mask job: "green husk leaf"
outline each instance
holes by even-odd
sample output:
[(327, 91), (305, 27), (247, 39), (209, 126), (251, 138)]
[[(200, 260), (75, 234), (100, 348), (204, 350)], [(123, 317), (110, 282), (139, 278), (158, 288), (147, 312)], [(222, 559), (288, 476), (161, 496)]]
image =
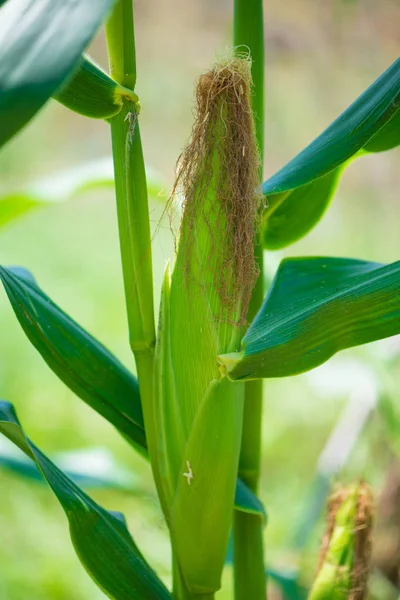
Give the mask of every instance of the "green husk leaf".
[(253, 197), (258, 181), (258, 158), (250, 100), (250, 65), (246, 59), (235, 58), (221, 63), (200, 78), (197, 89), (197, 112), (191, 140), (180, 158), (174, 192), (183, 191), (183, 210), (176, 259), (171, 278), (166, 275), (161, 306), (160, 329), (157, 342), (155, 423), (158, 489), (170, 529), (174, 553), (186, 586), (192, 595), (213, 594), (220, 586), (220, 579), (225, 559), (232, 519), (240, 445), (243, 409), (243, 387), (222, 378), (215, 357), (223, 349), (235, 349), (240, 339), (243, 320), (257, 273), (254, 263), (254, 246), (261, 196)]
[(116, 600), (166, 600), (172, 597), (140, 553), (122, 519), (105, 510), (97, 504), (82, 491), (39, 450), (26, 436), (19, 422), (12, 404), (2, 401), (0, 405), (0, 431), (31, 459), (35, 462), (59, 501), (69, 521), (71, 538), (78, 556), (90, 576), (109, 598)]
[(84, 55), (78, 68), (74, 74), (62, 88), (58, 90), (53, 97), (68, 108), (84, 116), (93, 118), (108, 119), (119, 113), (122, 108), (124, 101), (132, 103), (138, 108), (140, 108), (138, 96), (132, 91), (120, 85), (116, 82), (96, 64), (88, 56)]
[(43, 0), (12, 0), (1, 6), (0, 13), (0, 148), (26, 124), (79, 65), (82, 53), (93, 37), (113, 4), (113, 0), (97, 0), (94, 4), (92, 0), (65, 1)]
[(0, 276), (14, 311), (22, 327), (28, 338), (50, 367), (71, 390), (118, 429), (141, 452), (146, 451), (146, 444), (139, 390), (137, 381), (111, 353), (65, 313), (31, 280), (14, 272), (12, 268), (0, 268)]
[(241, 351), (218, 357), (229, 378), (235, 380), (289, 376), (309, 370), (323, 363), (339, 350), (370, 342), (400, 333), (400, 261), (387, 265), (347, 259), (317, 257), (288, 259), (282, 261), (274, 281), (261, 309), (242, 340)]

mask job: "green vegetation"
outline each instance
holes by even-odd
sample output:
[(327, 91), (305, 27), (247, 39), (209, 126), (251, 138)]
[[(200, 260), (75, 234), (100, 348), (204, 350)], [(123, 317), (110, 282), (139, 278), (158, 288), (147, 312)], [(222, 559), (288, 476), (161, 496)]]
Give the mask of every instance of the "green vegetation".
[[(288, 376), (312, 369), (341, 350), (400, 333), (400, 263), (383, 264), (349, 259), (317, 258), (286, 259), (278, 269), (264, 302), (263, 241), (267, 247), (281, 248), (305, 234), (320, 219), (331, 197), (339, 169), (357, 153), (378, 152), (395, 147), (400, 142), (398, 124), (400, 85), (400, 62), (395, 62), (344, 114), (290, 163), (263, 184), (264, 201), (257, 190), (261, 181), (256, 148), (263, 154), (263, 37), (261, 1), (235, 3), (234, 43), (239, 51), (201, 76), (197, 90), (197, 117), (190, 142), (181, 156), (174, 192), (183, 193), (182, 214), (175, 261), (167, 266), (163, 282), (157, 332), (155, 320), (148, 191), (139, 128), (139, 101), (136, 95), (136, 61), (131, 2), (122, 0), (114, 6), (106, 24), (111, 78), (79, 58), (111, 4), (82, 2), (57, 10), (44, 1), (30, 32), (37, 48), (34, 76), (24, 35), (29, 9), (18, 22), (19, 0), (8, 0), (1, 9), (5, 56), (0, 77), (3, 92), (0, 114), (3, 124), (3, 144), (23, 126), (52, 94), (83, 115), (111, 120), (118, 221), (130, 345), (136, 360), (137, 378), (50, 299), (27, 271), (3, 266), (0, 275), (11, 304), (27, 336), (51, 368), (68, 387), (115, 427), (126, 441), (150, 461), (158, 495), (171, 538), (173, 571), (172, 593), (164, 585), (133, 540), (122, 516), (103, 509), (76, 486), (76, 474), (64, 475), (26, 436), (13, 407), (7, 401), (1, 404), (0, 431), (35, 462), (66, 512), (76, 553), (95, 582), (110, 598), (212, 598), (219, 591), (232, 523), (235, 598), (265, 598), (265, 561), (263, 554), (265, 512), (257, 496), (261, 471), (262, 379)], [(64, 59), (55, 64), (48, 38), (63, 40), (62, 32), (75, 25), (74, 35), (58, 48)], [(15, 216), (38, 203), (19, 193)], [(5, 224), (12, 220), (12, 196), (7, 196)], [(254, 93), (250, 86), (249, 59), (252, 67)], [(257, 121), (251, 121), (250, 101)], [(273, 244), (268, 242), (272, 222)], [(95, 185), (92, 174), (86, 185)], [(307, 210), (299, 211), (299, 200)]]

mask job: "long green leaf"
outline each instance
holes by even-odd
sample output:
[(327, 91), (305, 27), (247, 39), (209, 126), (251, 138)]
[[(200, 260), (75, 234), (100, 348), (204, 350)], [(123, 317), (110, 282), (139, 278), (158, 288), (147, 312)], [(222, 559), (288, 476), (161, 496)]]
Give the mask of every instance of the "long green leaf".
[(138, 384), (136, 380), (110, 352), (59, 308), (32, 280), (22, 275), (20, 270), (17, 275), (12, 269), (0, 268), (0, 276), (15, 313), (26, 335), (50, 367), (71, 390), (114, 425), (119, 431), (140, 449), (145, 450), (146, 444)]
[(349, 259), (327, 258), (299, 258), (283, 260), (274, 281), (261, 309), (242, 340), (241, 352), (222, 355), (219, 359), (230, 378), (235, 380), (294, 375), (311, 369), (323, 363), (339, 350), (366, 343), (400, 333), (400, 261), (387, 265)]
[[(54, 461), (72, 481), (86, 489), (111, 489), (122, 490), (136, 493), (140, 490), (138, 478), (134, 475), (117, 464), (111, 454), (102, 448), (95, 448), (56, 454), (58, 455), (52, 457)], [(45, 481), (35, 464), (19, 450), (5, 440), (0, 440), (0, 467), (5, 469), (14, 474), (31, 481), (41, 483)]]
[(0, 18), (0, 147), (4, 144), (27, 123), (76, 68), (79, 64), (82, 53), (93, 37), (113, 4), (113, 0), (35, 0), (9, 0), (1, 7)]
[(265, 195), (278, 193), (303, 186), (324, 175), (346, 161), (367, 144), (376, 133), (389, 122), (393, 125), (397, 125), (397, 120), (391, 120), (400, 109), (400, 57), (348, 108), (318, 137), (284, 167), (263, 184), (263, 191)]
[(334, 193), (338, 179), (344, 167), (354, 158), (368, 152), (381, 152), (400, 145), (400, 59), (399, 59), (318, 137), (284, 167), (263, 184), (264, 194), (268, 197), (269, 205), (264, 216), (264, 246), (269, 249), (276, 249), (284, 247), (307, 234), (320, 220), (327, 208)]
[[(109, 421), (147, 457), (147, 448), (139, 393), (137, 381), (110, 352), (53, 303), (36, 284), (31, 274), (22, 268), (0, 268), (0, 275), (17, 317), (27, 336), (51, 368), (68, 387), (95, 410)], [(259, 499), (242, 481), (238, 480), (235, 498), (235, 510), (257, 513), (264, 517), (265, 511)]]
[[(112, 158), (107, 157), (70, 169), (61, 171), (51, 176), (10, 191), (0, 192), (0, 229), (31, 210), (63, 202), (80, 193), (97, 189), (114, 187), (114, 174)], [(146, 169), (146, 175), (149, 195), (153, 198), (159, 198), (162, 190), (166, 187), (165, 181), (155, 170), (150, 167)]]
[[(140, 553), (122, 520), (99, 506), (78, 487), (43, 454), (26, 436), (18, 420), (13, 406), (6, 402), (0, 402), (0, 431), (35, 462), (59, 501), (69, 521), (71, 538), (77, 554), (89, 574), (106, 595), (115, 600), (166, 600), (172, 597)], [(73, 581), (71, 581), (71, 593), (73, 593)]]

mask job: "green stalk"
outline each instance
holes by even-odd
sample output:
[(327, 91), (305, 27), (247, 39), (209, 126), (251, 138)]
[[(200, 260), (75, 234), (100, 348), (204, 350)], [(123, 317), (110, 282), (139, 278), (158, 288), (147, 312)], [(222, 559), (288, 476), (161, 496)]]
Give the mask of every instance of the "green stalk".
[[(263, 547), (263, 523), (256, 515), (235, 511), (233, 527), (235, 596), (236, 600), (266, 600), (266, 584)], [(252, 101), (256, 132), (261, 158), (261, 166), (263, 162), (264, 136), (264, 40), (262, 0), (234, 0), (234, 44), (240, 50), (249, 48), (252, 60), (252, 75), (254, 87)], [(242, 439), (239, 467), (239, 477), (257, 494), (260, 474), (262, 406), (263, 384), (262, 379), (245, 383), (245, 398)], [(260, 273), (257, 283), (254, 289), (248, 312), (248, 321), (251, 322), (261, 306), (264, 294), (263, 285), (263, 246), (260, 242), (255, 250)], [(262, 166), (260, 172), (260, 183), (262, 179)]]
[[(136, 362), (145, 422), (147, 441), (150, 452), (153, 445), (154, 433), (152, 409), (153, 397), (153, 375), (155, 335), (152, 265), (151, 239), (146, 178), (136, 104), (127, 101), (119, 114), (110, 119), (112, 140), (119, 234), (130, 342)], [(136, 59), (132, 0), (119, 0), (106, 24), (106, 34), (111, 75), (118, 83), (133, 91), (136, 81)]]

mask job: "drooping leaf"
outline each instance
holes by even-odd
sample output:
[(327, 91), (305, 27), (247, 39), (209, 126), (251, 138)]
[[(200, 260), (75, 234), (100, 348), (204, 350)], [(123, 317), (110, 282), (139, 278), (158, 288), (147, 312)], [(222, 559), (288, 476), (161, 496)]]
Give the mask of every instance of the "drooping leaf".
[(349, 259), (327, 258), (295, 258), (282, 261), (270, 290), (261, 308), (242, 341), (241, 351), (220, 356), (219, 360), (226, 369), (229, 377), (233, 380), (288, 376), (309, 370), (323, 363), (339, 350), (366, 343), (400, 333), (400, 261), (387, 265)]
[(278, 193), (303, 186), (326, 174), (347, 160), (367, 144), (378, 131), (387, 124), (397, 126), (397, 120), (391, 120), (400, 109), (400, 57), (350, 106), (319, 136), (301, 152), (279, 171), (263, 184), (263, 191), (265, 195)]
[[(29, 271), (16, 267), (5, 269), (0, 267), (0, 275), (17, 317), (30, 340), (52, 369), (69, 388), (109, 421), (124, 435), (134, 442), (147, 458), (147, 448), (137, 380), (121, 364), (117, 359), (50, 300), (36, 284), (34, 279)], [(247, 512), (258, 512), (264, 517), (265, 511), (258, 497), (238, 479), (235, 497), (235, 509)], [(25, 470), (25, 465), (20, 465), (21, 470)]]
[[(0, 431), (30, 458), (34, 461), (47, 481), (62, 507), (68, 519), (71, 537), (77, 554), (88, 573), (107, 596), (115, 600), (166, 600), (172, 597), (140, 553), (123, 521), (101, 507), (92, 500), (44, 455), (26, 436), (18, 420), (13, 406), (6, 402), (0, 402)], [(71, 584), (73, 590), (73, 580)]]
[(302, 237), (318, 222), (328, 206), (335, 192), (342, 167), (338, 167), (332, 171), (316, 180), (302, 187), (271, 197), (275, 199), (281, 196), (283, 201), (271, 204), (271, 211), (267, 210), (264, 217), (263, 239), (265, 248), (272, 250), (284, 247), (296, 241)]
[(0, 147), (4, 144), (27, 123), (76, 68), (79, 64), (82, 53), (93, 37), (113, 4), (113, 0), (26, 0), (9, 0), (1, 7), (0, 18)]
[(398, 59), (347, 109), (319, 136), (292, 160), (263, 184), (263, 191), (269, 202), (270, 208), (266, 210), (264, 218), (264, 239), (265, 247), (271, 249), (282, 248), (302, 237), (317, 224), (327, 208), (335, 190), (335, 185), (344, 167), (354, 158), (368, 152), (378, 152), (390, 149), (400, 145), (400, 59)]
[[(107, 450), (103, 448), (95, 448), (56, 454), (58, 455), (52, 457), (54, 461), (72, 481), (86, 489), (111, 489), (122, 490), (136, 493), (140, 491), (139, 483), (136, 477), (130, 472), (121, 467)], [(46, 482), (41, 473), (33, 462), (6, 440), (0, 440), (0, 467), (25, 479), (40, 483)]]
[(78, 68), (73, 75), (61, 89), (56, 91), (54, 98), (71, 110), (85, 116), (93, 118), (108, 119), (118, 114), (122, 108), (124, 100), (136, 104), (137, 108), (140, 108), (137, 95), (132, 91), (122, 86), (115, 81), (88, 57), (84, 55)]
[(21, 274), (16, 274), (13, 270), (0, 267), (0, 276), (15, 313), (26, 335), (50, 367), (67, 386), (83, 400), (109, 421), (138, 448), (145, 452), (146, 445), (142, 411), (137, 380), (110, 352), (59, 308), (36, 284)]
[[(80, 193), (97, 189), (114, 187), (114, 174), (112, 157), (107, 157), (70, 169), (61, 171), (52, 176), (27, 185), (21, 188), (0, 193), (0, 229), (17, 218), (36, 208), (42, 208), (54, 204), (63, 202)], [(167, 186), (161, 176), (153, 168), (147, 168), (146, 173), (149, 195), (153, 198), (159, 197), (162, 190)]]

